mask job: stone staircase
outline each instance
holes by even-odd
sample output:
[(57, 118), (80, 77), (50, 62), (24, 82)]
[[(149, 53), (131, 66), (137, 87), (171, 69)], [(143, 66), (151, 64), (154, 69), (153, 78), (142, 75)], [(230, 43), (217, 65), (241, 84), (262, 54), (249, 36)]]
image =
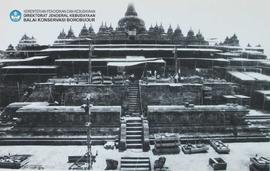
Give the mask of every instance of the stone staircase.
[(150, 158), (148, 157), (121, 157), (120, 170), (123, 171), (150, 171), (151, 169)]
[(150, 149), (149, 138), (149, 127), (148, 122), (143, 116), (141, 107), (139, 83), (138, 81), (134, 81), (129, 83), (128, 90), (128, 109), (126, 115), (121, 118), (120, 136), (119, 147), (119, 151), (123, 151), (127, 149), (142, 149), (143, 151), (147, 151)]
[(127, 149), (142, 149), (143, 135), (143, 131), (142, 118), (138, 117), (128, 117), (126, 120), (126, 145)]
[(139, 89), (139, 85), (138, 81), (133, 81), (135, 82), (130, 82), (130, 83), (128, 87), (128, 99), (127, 97), (128, 101), (128, 115), (135, 116), (140, 116), (141, 111), (140, 106)]
[(127, 116), (129, 117), (123, 117), (121, 121), (120, 137), (119, 146), (119, 151), (123, 151), (127, 149), (142, 149), (142, 151), (149, 151), (150, 147), (149, 132), (149, 127), (148, 122), (145, 118), (144, 120), (142, 117)]

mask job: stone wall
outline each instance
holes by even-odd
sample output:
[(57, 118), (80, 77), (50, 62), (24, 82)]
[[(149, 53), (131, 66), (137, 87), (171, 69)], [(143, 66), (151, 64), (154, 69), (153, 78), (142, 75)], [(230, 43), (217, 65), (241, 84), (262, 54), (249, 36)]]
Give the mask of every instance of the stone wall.
[(56, 85), (55, 90), (55, 96), (58, 101), (61, 101), (61, 98), (64, 97), (64, 101), (65, 105), (81, 105), (85, 103), (85, 99), (89, 94), (94, 105), (99, 106), (103, 105), (104, 106), (120, 106), (125, 107), (125, 102), (126, 96), (127, 86), (121, 85), (72, 85)]
[[(35, 89), (32, 93), (28, 98), (27, 101), (35, 102), (36, 101), (45, 101), (52, 102), (56, 101), (62, 105), (81, 105), (85, 103), (85, 99), (89, 93), (94, 105), (102, 106), (122, 106), (124, 112), (127, 108), (127, 84), (121, 85), (85, 85), (75, 84), (37, 84)], [(224, 104), (222, 96), (227, 95), (236, 94), (235, 89), (236, 85), (233, 83), (225, 83), (210, 83), (198, 84), (180, 83), (176, 84), (172, 83), (141, 83), (141, 94), (144, 111), (146, 110), (147, 105), (182, 105), (186, 102), (192, 103), (197, 105), (202, 103), (202, 91), (203, 87), (211, 87), (212, 89), (211, 93), (213, 97), (210, 104)]]
[(200, 84), (181, 84), (161, 83), (150, 83), (148, 84), (142, 84), (141, 87), (142, 104), (145, 111), (148, 105), (182, 105), (186, 103), (184, 102), (188, 102), (194, 104), (200, 104), (201, 102), (202, 85)]
[(54, 88), (55, 88), (54, 84), (35, 84), (35, 87), (32, 93), (26, 98), (25, 97), (25, 101), (32, 102), (54, 102), (55, 98), (54, 97)]
[[(52, 102), (56, 101), (62, 105), (81, 105), (85, 103), (85, 99), (89, 93), (93, 104), (99, 106), (122, 106), (124, 111), (127, 107), (127, 85), (91, 85), (65, 84), (57, 84), (53, 85), (49, 84), (38, 84), (33, 92), (30, 96), (27, 101), (48, 101)], [(160, 83), (150, 83), (148, 84), (141, 84), (141, 92), (142, 102), (145, 112), (147, 105), (182, 105), (186, 102), (197, 104), (201, 103), (202, 84), (182, 84)]]
[(203, 86), (207, 87), (211, 87), (212, 91), (212, 99), (210, 103), (211, 105), (218, 104), (224, 104), (223, 94), (224, 95), (232, 95), (236, 94), (237, 86), (235, 83), (227, 82), (207, 82), (203, 84), (205, 85)]
[(13, 102), (19, 101), (23, 95), (24, 93), (24, 92), (30, 84), (24, 83), (9, 82), (11, 83), (4, 82), (0, 82), (0, 107), (4, 107)]
[(150, 131), (151, 133), (162, 132), (168, 132), (166, 131), (172, 132), (176, 131), (177, 132), (186, 132), (186, 131), (190, 132), (195, 131), (193, 132), (199, 131), (203, 132), (204, 131), (221, 131), (221, 130), (225, 131), (227, 128), (246, 125), (246, 123), (243, 117), (248, 114), (249, 110), (242, 106), (234, 105), (236, 106), (230, 105), (232, 106), (222, 105), (204, 105), (202, 106), (193, 106), (189, 107), (179, 106), (148, 106), (148, 112), (147, 114), (149, 123)]
[[(85, 125), (89, 118), (84, 109), (79, 106), (46, 106), (35, 104), (30, 104), (27, 106), (25, 106), (18, 109), (13, 116), (21, 119), (16, 126), (16, 131), (20, 128), (31, 128), (31, 130), (25, 131), (22, 129), (17, 133), (22, 133), (40, 135), (82, 135), (86, 133), (86, 129)], [(119, 131), (121, 111), (121, 106), (93, 106), (91, 110), (91, 127), (92, 135), (118, 135)], [(54, 128), (51, 132), (48, 130)], [(20, 104), (16, 105), (19, 106)]]
[[(80, 113), (75, 112), (73, 113), (65, 113), (61, 112), (57, 113), (39, 112), (30, 112), (32, 113), (24, 112), (19, 112), (16, 117), (21, 118), (21, 122), (18, 124), (21, 125), (35, 127), (43, 126), (52, 127), (75, 127), (77, 126), (84, 127), (86, 122), (88, 121), (88, 117), (84, 112)], [(92, 116), (91, 120), (93, 128), (94, 127), (119, 127), (120, 125), (120, 112), (105, 112), (99, 111), (101, 112), (92, 112)]]
[(85, 85), (73, 84), (53, 84), (47, 83), (49, 84), (37, 84), (35, 89), (28, 98), (27, 101), (31, 102), (40, 101), (57, 102), (62, 105), (73, 106), (81, 105), (86, 103), (86, 98), (90, 93), (91, 101), (95, 106), (120, 106), (125, 107), (125, 102), (123, 104), (122, 101), (125, 101), (126, 96), (126, 86), (122, 85), (90, 85), (83, 84)]

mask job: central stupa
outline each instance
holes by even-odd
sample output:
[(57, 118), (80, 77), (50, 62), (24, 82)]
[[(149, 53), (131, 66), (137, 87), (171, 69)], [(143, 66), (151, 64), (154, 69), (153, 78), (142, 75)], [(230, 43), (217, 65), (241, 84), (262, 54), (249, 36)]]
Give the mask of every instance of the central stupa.
[(129, 31), (136, 31), (136, 33), (141, 33), (145, 31), (146, 31), (145, 24), (145, 22), (141, 19), (137, 17), (137, 12), (136, 12), (134, 7), (133, 4), (129, 4), (127, 10), (125, 14), (125, 17), (121, 18), (118, 23), (119, 28), (120, 28), (128, 32)]

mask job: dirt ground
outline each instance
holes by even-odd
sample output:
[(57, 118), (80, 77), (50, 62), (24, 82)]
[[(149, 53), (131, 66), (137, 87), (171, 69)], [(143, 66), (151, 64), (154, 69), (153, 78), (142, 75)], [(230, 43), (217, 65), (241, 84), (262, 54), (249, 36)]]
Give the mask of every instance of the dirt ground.
[[(227, 171), (248, 171), (249, 159), (250, 157), (255, 156), (255, 154), (267, 156), (270, 156), (270, 142), (265, 143), (232, 143), (228, 144), (231, 150), (230, 154), (217, 154), (210, 145), (208, 153), (198, 154), (184, 154), (181, 150), (180, 154), (174, 155), (161, 155), (166, 157), (166, 162), (165, 166), (169, 167), (173, 171), (211, 171), (213, 170), (208, 164), (209, 157), (221, 157), (228, 163), (227, 167)], [(86, 146), (0, 146), (0, 155), (15, 154), (29, 154), (33, 155), (29, 159), (29, 163), (25, 166), (29, 168), (34, 165), (40, 165), (46, 169), (53, 170), (67, 170), (71, 164), (67, 162), (69, 155), (83, 155), (86, 150)], [(107, 150), (102, 147), (104, 146), (93, 146), (92, 150), (94, 154), (98, 151), (97, 162), (93, 166), (93, 170), (103, 170), (106, 166), (105, 159), (113, 159), (118, 160), (120, 165), (120, 158), (124, 156), (141, 156), (150, 157), (151, 163), (153, 168), (154, 161), (160, 157), (153, 155), (152, 151), (147, 152), (143, 152), (140, 150), (128, 150), (124, 152), (118, 152), (118, 150)]]

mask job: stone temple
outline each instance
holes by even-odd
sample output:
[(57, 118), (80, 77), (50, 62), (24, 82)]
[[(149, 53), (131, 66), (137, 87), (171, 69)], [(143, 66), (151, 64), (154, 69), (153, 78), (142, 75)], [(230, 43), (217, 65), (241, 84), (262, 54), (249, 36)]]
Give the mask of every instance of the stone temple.
[[(10, 45), (5, 52), (6, 57), (0, 60), (0, 91), (1, 121), (12, 124), (12, 127), (6, 127), (5, 136), (15, 135), (44, 136), (59, 136), (64, 137), (57, 143), (68, 144), (79, 144), (72, 137), (86, 134), (85, 123), (88, 119), (88, 113), (80, 106), (91, 102), (91, 134), (92, 142), (98, 144), (108, 140), (117, 141), (120, 150), (133, 149), (141, 149), (148, 151), (156, 133), (179, 133), (184, 141), (201, 139), (218, 138), (228, 141), (265, 141), (269, 139), (269, 115), (252, 115), (252, 111), (269, 112), (270, 94), (270, 64), (261, 46), (248, 46), (244, 48), (240, 47), (238, 38), (235, 34), (225, 38), (224, 42), (213, 44), (205, 39), (201, 31), (195, 33), (191, 28), (187, 33), (183, 33), (179, 25), (175, 28), (169, 26), (166, 30), (162, 24), (155, 24), (147, 28), (143, 20), (136, 11), (134, 5), (129, 5), (126, 11), (115, 28), (110, 24), (104, 21), (96, 32), (91, 25), (84, 24), (79, 34), (74, 33), (72, 26), (66, 31), (62, 29), (55, 41), (50, 45), (40, 45), (35, 38), (24, 35), (17, 46)], [(33, 141), (29, 140), (28, 144), (53, 144), (57, 142), (45, 139), (44, 141)], [(262, 118), (266, 119), (261, 122), (255, 121)]]

